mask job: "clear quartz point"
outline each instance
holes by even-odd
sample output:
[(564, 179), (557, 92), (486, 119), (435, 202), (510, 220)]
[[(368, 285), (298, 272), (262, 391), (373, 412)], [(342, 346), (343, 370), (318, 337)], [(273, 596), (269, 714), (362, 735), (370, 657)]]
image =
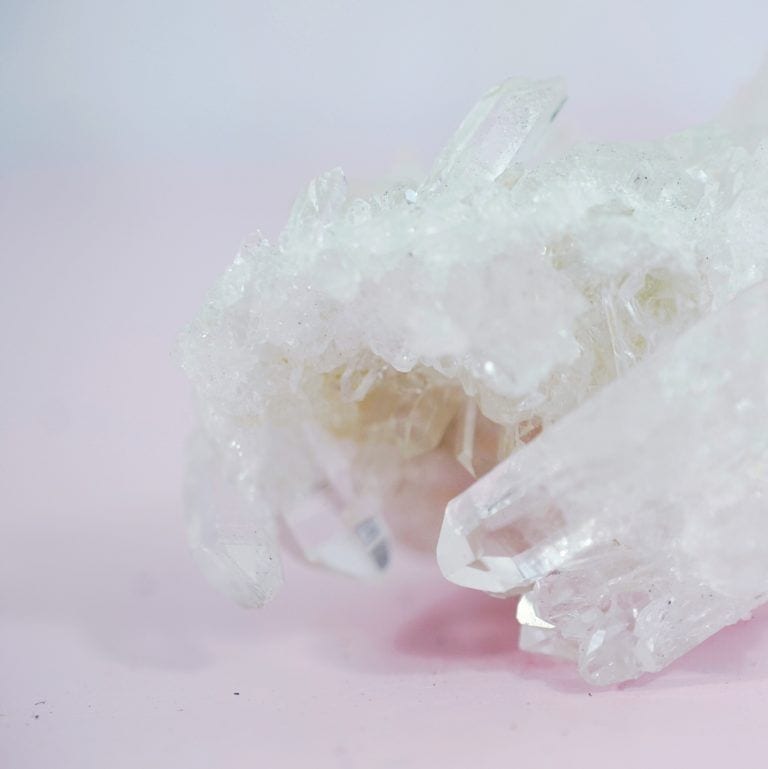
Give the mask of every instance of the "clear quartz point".
[(221, 451), (202, 434), (196, 434), (189, 443), (186, 485), (187, 530), (190, 549), (196, 562), (209, 581), (243, 607), (261, 606), (272, 598), (283, 582), (282, 564), (279, 552), (275, 525), (263, 500), (257, 497), (255, 489), (241, 472), (237, 447), (232, 445)]
[(367, 457), (357, 456), (353, 445), (346, 441), (340, 441), (320, 430), (306, 429), (294, 435), (282, 431), (274, 436), (274, 453), (271, 458), (277, 475), (280, 466), (290, 469), (281, 480), (274, 504), (292, 548), (309, 562), (355, 577), (374, 577), (387, 567), (390, 557), (387, 528), (380, 515), (384, 488), (389, 479), (386, 471), (376, 474), (371, 472)]
[(503, 595), (525, 592), (517, 615), (528, 627), (521, 638), (524, 648), (576, 658), (583, 676), (594, 683), (609, 684), (660, 669), (722, 627), (746, 615), (768, 595), (768, 282), (762, 282), (701, 321), (519, 450), (448, 505), (437, 549), (438, 562), (445, 576), (457, 584)]
[(455, 187), (491, 182), (509, 172), (515, 164), (522, 164), (529, 161), (566, 99), (565, 82), (560, 78), (541, 81), (530, 81), (511, 78), (487, 92), (469, 113), (437, 160), (426, 185), (430, 190), (448, 182)]

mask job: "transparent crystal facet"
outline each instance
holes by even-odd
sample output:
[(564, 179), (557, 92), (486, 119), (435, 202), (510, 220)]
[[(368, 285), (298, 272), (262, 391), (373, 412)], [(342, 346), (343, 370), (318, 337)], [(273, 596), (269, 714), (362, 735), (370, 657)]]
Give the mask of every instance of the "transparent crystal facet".
[(283, 582), (282, 566), (274, 523), (263, 500), (253, 496), (253, 489), (241, 475), (236, 447), (220, 452), (204, 435), (197, 435), (190, 441), (186, 491), (189, 545), (194, 558), (208, 579), (243, 607), (261, 606), (272, 598)]
[(585, 677), (597, 683), (611, 683), (659, 669), (725, 625), (736, 621), (765, 599), (768, 586), (768, 282), (762, 282), (706, 318), (523, 447), (448, 505), (436, 554), (443, 573), (458, 584), (504, 595), (524, 591), (523, 617), (536, 631), (523, 636), (527, 648), (572, 650)]

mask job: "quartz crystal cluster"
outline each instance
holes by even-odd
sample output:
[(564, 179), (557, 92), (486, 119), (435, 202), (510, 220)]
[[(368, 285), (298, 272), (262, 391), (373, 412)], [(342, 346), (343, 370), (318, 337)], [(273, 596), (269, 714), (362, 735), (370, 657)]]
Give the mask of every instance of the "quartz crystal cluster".
[(180, 340), (180, 358), (198, 397), (202, 427), (191, 441), (187, 492), (191, 548), (209, 578), (245, 606), (269, 601), (282, 582), (281, 546), (318, 565), (359, 577), (377, 575), (389, 565), (395, 543), (433, 551), (448, 580), (502, 597), (517, 596), (522, 648), (575, 660), (585, 679), (611, 684), (661, 668), (725, 625), (745, 617), (768, 596), (768, 110), (758, 100), (705, 126), (650, 143), (554, 146), (551, 124), (566, 99), (562, 82), (508, 80), (485, 95), (465, 119), (424, 180), (400, 184), (370, 198), (351, 197), (340, 169), (311, 181), (276, 243), (257, 236), (247, 241)]

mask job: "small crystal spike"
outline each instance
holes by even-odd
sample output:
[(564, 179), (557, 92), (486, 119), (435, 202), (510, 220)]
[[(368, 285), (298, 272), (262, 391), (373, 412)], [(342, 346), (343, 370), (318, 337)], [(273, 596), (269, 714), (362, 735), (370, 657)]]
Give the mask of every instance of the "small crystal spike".
[(536, 82), (514, 79), (509, 79), (487, 92), (467, 116), (435, 163), (428, 185), (434, 186), (448, 179), (460, 184), (487, 183), (501, 176), (514, 163), (527, 162), (566, 100), (565, 81), (557, 79)]

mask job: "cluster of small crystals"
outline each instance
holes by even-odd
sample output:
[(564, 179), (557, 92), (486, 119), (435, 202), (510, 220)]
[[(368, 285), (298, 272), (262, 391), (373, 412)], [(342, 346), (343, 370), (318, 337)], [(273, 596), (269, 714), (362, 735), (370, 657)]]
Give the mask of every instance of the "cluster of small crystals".
[[(282, 582), (280, 546), (288, 547), (311, 562), (357, 576), (375, 575), (389, 563), (393, 539), (433, 549), (447, 502), (504, 460), (538, 445), (554, 425), (655, 350), (768, 275), (768, 145), (761, 127), (714, 124), (652, 143), (578, 146), (544, 154), (551, 123), (566, 99), (561, 81), (508, 81), (486, 94), (464, 121), (425, 180), (364, 199), (352, 197), (338, 168), (315, 179), (297, 202), (276, 244), (257, 237), (246, 243), (180, 341), (181, 358), (200, 402), (201, 429), (190, 447), (188, 502), (192, 549), (208, 576), (243, 605), (259, 605), (272, 597)], [(516, 568), (504, 543), (509, 527), (497, 542), (498, 558), (472, 557), (490, 575)], [(553, 507), (527, 519), (541, 540), (560, 514)], [(499, 590), (461, 582), (504, 595), (539, 587), (536, 580)], [(535, 632), (548, 631), (556, 623), (539, 619)], [(549, 635), (540, 650), (562, 649)], [(457, 570), (440, 562), (451, 579)]]

